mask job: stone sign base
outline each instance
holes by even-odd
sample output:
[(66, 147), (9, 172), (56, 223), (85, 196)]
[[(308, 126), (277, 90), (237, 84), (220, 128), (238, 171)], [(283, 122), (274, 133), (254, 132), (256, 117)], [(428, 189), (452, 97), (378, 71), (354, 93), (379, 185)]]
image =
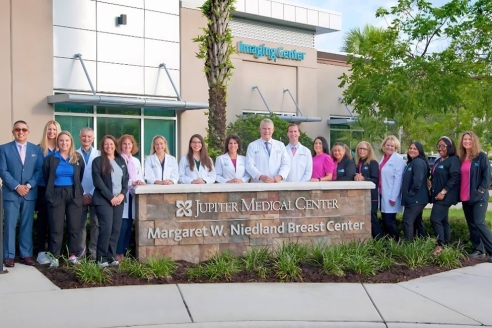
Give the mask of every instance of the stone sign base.
[(240, 256), (255, 246), (266, 246), (273, 248), (284, 243), (294, 242), (301, 243), (337, 243), (371, 238), (370, 210), (371, 206), (370, 191), (375, 185), (369, 182), (322, 182), (320, 183), (287, 183), (273, 184), (215, 185), (138, 186), (136, 190), (136, 202), (138, 217), (136, 223), (136, 231), (137, 256), (141, 262), (150, 257), (170, 257), (175, 260), (181, 260), (196, 263), (210, 259), (215, 253), (229, 250)]

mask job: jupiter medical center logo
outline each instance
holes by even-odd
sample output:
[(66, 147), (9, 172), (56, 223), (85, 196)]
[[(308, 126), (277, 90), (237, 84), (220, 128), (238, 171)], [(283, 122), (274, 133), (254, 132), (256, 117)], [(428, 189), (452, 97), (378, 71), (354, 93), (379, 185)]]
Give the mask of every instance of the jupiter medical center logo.
[(192, 215), (192, 202), (191, 200), (183, 201), (178, 200), (176, 203), (177, 210), (176, 211), (176, 217), (183, 217), (183, 216), (187, 217), (191, 217)]
[(339, 208), (337, 199), (322, 199), (314, 200), (303, 197), (299, 197), (294, 200), (279, 200), (275, 201), (265, 200), (259, 200), (254, 198), (246, 200), (241, 198), (239, 202), (201, 202), (200, 200), (196, 200), (194, 205), (192, 200), (177, 200), (175, 204), (176, 208), (176, 217), (199, 217), (200, 214), (205, 213), (259, 212), (274, 211), (312, 210), (338, 209)]

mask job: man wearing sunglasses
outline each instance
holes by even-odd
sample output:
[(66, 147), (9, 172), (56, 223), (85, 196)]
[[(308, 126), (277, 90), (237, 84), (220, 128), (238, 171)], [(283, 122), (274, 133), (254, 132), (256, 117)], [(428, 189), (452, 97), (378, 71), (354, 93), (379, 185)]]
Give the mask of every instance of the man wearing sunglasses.
[(4, 181), (2, 186), (4, 213), (5, 220), (4, 225), (4, 263), (6, 267), (14, 267), (15, 249), (16, 227), (18, 218), (20, 218), (19, 244), (20, 254), (20, 263), (27, 265), (34, 265), (32, 258), (33, 249), (32, 240), (32, 232), (34, 209), (37, 196), (37, 182), (40, 178), (42, 173), (42, 162), (43, 158), (39, 147), (27, 141), (29, 134), (29, 127), (25, 121), (18, 121), (14, 123), (12, 132), (15, 140), (0, 146), (0, 178)]

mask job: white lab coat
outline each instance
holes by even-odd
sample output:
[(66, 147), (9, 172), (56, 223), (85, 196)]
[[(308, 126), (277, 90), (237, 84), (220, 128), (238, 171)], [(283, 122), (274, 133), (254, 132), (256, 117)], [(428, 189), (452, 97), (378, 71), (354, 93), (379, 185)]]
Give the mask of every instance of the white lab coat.
[(290, 144), (286, 146), (287, 154), (290, 160), (290, 170), (289, 174), (286, 179), (286, 182), (308, 182), (312, 176), (313, 164), (312, 159), (312, 155), (309, 149), (301, 144), (299, 142), (297, 148), (295, 155), (292, 154), (292, 150), (293, 146)]
[(263, 139), (260, 138), (248, 145), (246, 160), (246, 171), (252, 176), (252, 182), (263, 182), (258, 178), (262, 175), (266, 175), (273, 178), (278, 175), (282, 176), (284, 182), (290, 172), (290, 161), (285, 146), (282, 142), (271, 139), (271, 154), (269, 155)]
[(199, 178), (203, 179), (207, 183), (215, 183), (216, 177), (214, 166), (212, 160), (212, 167), (210, 171), (205, 165), (201, 164), (199, 169), (195, 166), (193, 171), (190, 170), (188, 159), (186, 155), (181, 158), (179, 165), (179, 182), (182, 184), (191, 184), (192, 181)]
[(80, 153), (85, 164), (85, 168), (82, 181), (81, 184), (83, 188), (83, 191), (84, 195), (87, 194), (93, 195), (95, 188), (93, 183), (92, 174), (92, 163), (95, 158), (99, 156), (100, 156), (100, 151), (95, 149), (96, 148), (91, 147), (91, 153), (89, 157), (89, 160), (86, 162), (82, 152), (82, 148), (77, 149), (77, 152)]
[(236, 169), (234, 166), (230, 157), (228, 153), (221, 155), (216, 158), (215, 168), (216, 176), (216, 181), (220, 183), (227, 183), (227, 181), (237, 178), (243, 180), (244, 183), (249, 182), (250, 176), (246, 171), (246, 157), (241, 155), (237, 155), (236, 165)]
[[(380, 177), (381, 185), (381, 203), (380, 205), (382, 213), (397, 213), (402, 211), (401, 198), (401, 187), (404, 170), (406, 165), (404, 161), (397, 153), (393, 153), (382, 169)], [(393, 206), (389, 205), (389, 200), (393, 200), (397, 203)], [(381, 163), (384, 158), (379, 162)]]
[[(142, 167), (140, 162), (137, 157), (132, 156), (131, 159), (137, 169), (137, 180), (144, 180)], [(129, 202), (127, 201), (124, 204), (123, 214), (122, 218), (129, 218)], [(135, 197), (132, 197), (132, 218), (135, 219)], [(129, 178), (128, 183), (129, 188), (126, 197), (127, 200), (129, 199), (130, 189), (134, 180), (131, 180), (131, 178)]]
[(157, 180), (171, 180), (175, 184), (177, 184), (179, 179), (178, 164), (176, 158), (171, 155), (167, 154), (165, 156), (164, 168), (164, 172), (163, 172), (161, 164), (156, 154), (153, 154), (146, 157), (145, 162), (145, 178), (148, 184), (153, 184)]

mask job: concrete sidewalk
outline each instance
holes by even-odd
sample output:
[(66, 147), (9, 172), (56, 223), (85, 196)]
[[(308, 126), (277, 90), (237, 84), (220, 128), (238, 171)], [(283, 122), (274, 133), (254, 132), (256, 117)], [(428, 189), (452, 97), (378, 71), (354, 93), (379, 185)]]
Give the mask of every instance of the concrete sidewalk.
[(492, 264), (484, 263), (479, 265), (455, 270), (398, 284), (261, 283), (229, 284), (182, 284), (114, 287), (60, 290), (34, 268), (17, 264), (8, 274), (0, 275), (0, 328), (18, 327), (167, 327), (192, 328), (215, 327), (279, 327), (356, 327), (427, 328), (492, 326), (492, 314), (490, 308), (492, 300)]

